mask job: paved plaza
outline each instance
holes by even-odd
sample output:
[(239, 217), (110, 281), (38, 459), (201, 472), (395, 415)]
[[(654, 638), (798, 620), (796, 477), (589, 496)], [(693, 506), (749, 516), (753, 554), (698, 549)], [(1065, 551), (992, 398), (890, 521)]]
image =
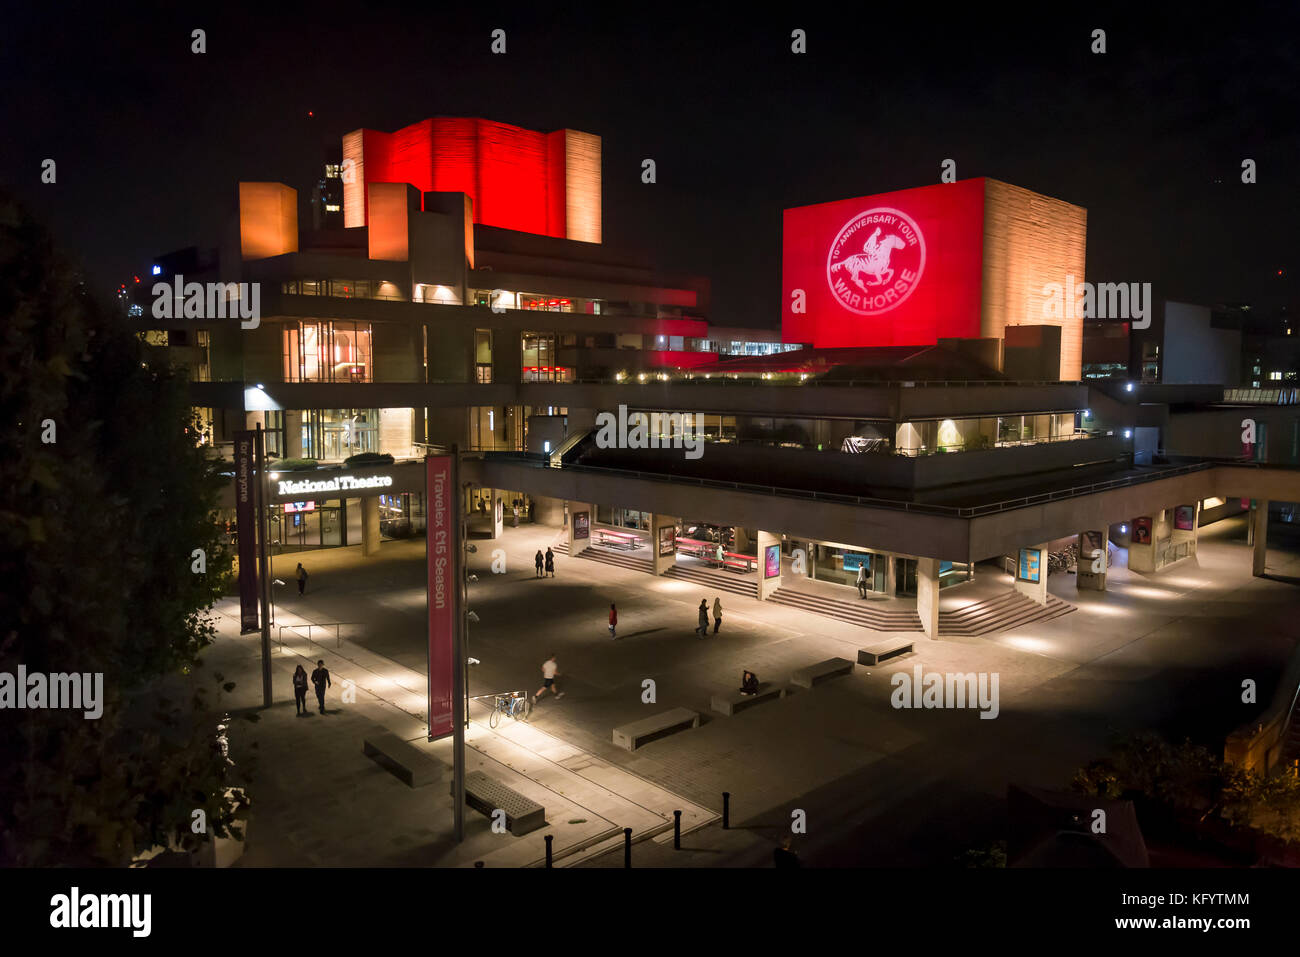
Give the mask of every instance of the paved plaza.
[[(526, 866), (542, 861), (544, 834), (554, 834), (558, 866), (622, 866), (622, 828), (633, 827), (637, 865), (767, 866), (796, 809), (807, 813), (807, 833), (794, 839), (802, 858), (811, 865), (934, 865), (1005, 836), (1006, 784), (1064, 787), (1075, 768), (1106, 751), (1112, 732), (1149, 728), (1210, 741), (1260, 711), (1239, 703), (1242, 678), (1255, 678), (1265, 704), (1299, 634), (1300, 554), (1294, 543), (1270, 540), (1269, 578), (1252, 578), (1243, 520), (1228, 520), (1201, 530), (1199, 554), (1152, 576), (1113, 567), (1106, 593), (1079, 593), (1068, 573), (1049, 578), (1050, 593), (1076, 606), (1074, 612), (986, 637), (932, 641), (916, 634), (916, 652), (727, 717), (709, 711), (712, 694), (735, 688), (745, 667), (767, 682), (785, 684), (793, 670), (824, 658), (848, 657), (883, 634), (799, 609), (724, 593), (722, 632), (701, 641), (694, 633), (698, 601), (717, 595), (700, 585), (556, 553), (556, 578), (535, 578), (532, 554), (563, 541), (562, 529), (528, 524), (475, 544), (469, 605), (480, 621), (470, 626), (471, 695), (538, 689), (542, 660), (558, 655), (564, 699), (542, 698), (529, 721), (488, 728), (484, 702), (472, 706), (467, 767), (483, 770), (546, 807), (548, 827), (520, 837), (492, 834), (485, 816), (466, 811), (466, 842), (455, 845), (447, 785), (412, 789), (362, 754), (362, 738), (377, 726), (389, 729), (450, 763), (450, 742), (424, 743), (426, 662), (424, 541), (386, 542), (375, 558), (350, 547), (276, 557), (276, 624), (286, 626), (274, 658), (275, 705), (255, 724), (237, 724), (232, 755), (243, 764), (256, 754), (253, 817), (243, 866), (473, 865)], [(890, 705), (891, 676), (919, 665), (927, 672), (998, 673), (1001, 713), (987, 721), (972, 710), (896, 710)], [(231, 707), (260, 705), (259, 636), (237, 636), (237, 601), (219, 605), (221, 638), (207, 653), (209, 663), (238, 681)], [(627, 752), (611, 743), (613, 727), (675, 707), (702, 712), (703, 725)], [(323, 658), (334, 679), (326, 715), (295, 716), (289, 676), (300, 661), (310, 670)], [(1006, 577), (983, 565), (976, 581), (943, 590), (945, 612), (1008, 588)], [(306, 596), (298, 597), (291, 572), (300, 559), (312, 573)], [(684, 850), (671, 849), (672, 811), (683, 810)], [(618, 638), (611, 641), (606, 624), (610, 601), (619, 608)], [(731, 793), (731, 831), (720, 828), (723, 790)], [(346, 679), (357, 689), (354, 703), (339, 698)], [(490, 565), (501, 549), (507, 572), (493, 575)], [(655, 702), (642, 702), (647, 680), (653, 682)]]

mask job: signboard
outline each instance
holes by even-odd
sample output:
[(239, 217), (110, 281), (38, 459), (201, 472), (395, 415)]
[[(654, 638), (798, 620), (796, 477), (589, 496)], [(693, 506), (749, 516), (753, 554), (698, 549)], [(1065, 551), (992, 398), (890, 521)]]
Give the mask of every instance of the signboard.
[(585, 539), (589, 538), (590, 523), (588, 510), (587, 511), (575, 512), (573, 516), (573, 535), (574, 539)]
[(765, 547), (765, 558), (764, 575), (765, 579), (775, 578), (780, 576), (781, 572), (780, 555), (780, 544), (772, 544)]
[(1174, 527), (1178, 530), (1194, 530), (1195, 526), (1195, 507), (1190, 505), (1181, 505), (1174, 508)]
[(236, 493), (236, 526), (238, 545), (241, 634), (259, 630), (258, 580), (257, 569), (255, 499), (256, 494), (254, 461), (256, 440), (254, 431), (237, 431), (234, 438)]
[(1151, 544), (1151, 527), (1152, 521), (1150, 517), (1140, 517), (1132, 520), (1132, 534), (1131, 538), (1132, 544), (1145, 545)]
[(659, 537), (658, 547), (660, 556), (676, 555), (676, 525), (661, 526), (658, 533)]
[(868, 553), (859, 553), (845, 552), (843, 555), (843, 571), (854, 571), (861, 567), (869, 573), (871, 568), (871, 555)]
[(428, 691), (429, 741), (452, 734), (454, 729), (453, 708), (457, 685), (455, 639), (457, 624), (457, 598), (460, 585), (459, 566), (457, 492), (454, 483), (454, 456), (443, 455), (426, 457), (428, 608)]
[(316, 505), (315, 501), (307, 501), (305, 502), (294, 502), (284, 503), (283, 507), (284, 513), (311, 512), (316, 511)]
[(1022, 581), (1036, 583), (1040, 582), (1042, 549), (1022, 548), (1019, 551), (1019, 562), (1017, 578)]
[(342, 475), (319, 481), (304, 480), (300, 481), (282, 480), (278, 483), (277, 496), (338, 492), (359, 491), (390, 487), (393, 483), (392, 475), (374, 475), (364, 476)]
[(819, 347), (930, 345), (942, 337), (980, 337), (985, 180), (973, 179), (784, 210), (783, 219), (783, 337), (786, 342), (807, 342)]

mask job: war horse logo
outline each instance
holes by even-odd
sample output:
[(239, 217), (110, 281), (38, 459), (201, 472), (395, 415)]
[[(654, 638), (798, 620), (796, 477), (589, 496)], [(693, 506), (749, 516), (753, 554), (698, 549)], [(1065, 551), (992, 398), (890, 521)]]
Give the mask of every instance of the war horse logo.
[[(848, 271), (851, 281), (864, 292), (870, 292), (872, 287), (882, 286), (890, 282), (894, 276), (894, 271), (890, 264), (892, 250), (905, 248), (905, 242), (896, 235), (890, 234), (880, 241), (881, 227), (877, 227), (864, 244), (862, 253), (852, 255), (839, 262), (832, 264), (832, 271), (843, 269)], [(863, 275), (871, 277), (869, 281), (863, 282)]]

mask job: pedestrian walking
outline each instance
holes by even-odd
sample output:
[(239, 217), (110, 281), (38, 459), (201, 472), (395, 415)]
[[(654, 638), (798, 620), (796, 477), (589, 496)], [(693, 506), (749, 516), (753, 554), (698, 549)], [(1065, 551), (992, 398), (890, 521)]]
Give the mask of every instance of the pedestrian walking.
[(325, 696), (326, 690), (331, 684), (330, 674), (324, 665), (323, 660), (318, 660), (316, 669), (312, 672), (311, 677), (319, 704), (319, 710), (321, 714), (325, 714)]
[(791, 839), (788, 835), (782, 841), (781, 845), (774, 849), (774, 867), (779, 868), (797, 868), (801, 866), (797, 853), (791, 849)]
[(301, 715), (307, 713), (306, 697), (308, 685), (308, 676), (303, 666), (299, 663), (293, 676), (293, 685), (295, 697), (296, 714)]
[(535, 703), (547, 690), (551, 690), (557, 700), (564, 696), (565, 692), (556, 690), (555, 681), (560, 674), (556, 655), (552, 654), (542, 665), (543, 686), (532, 695), (532, 702)]
[(866, 599), (867, 583), (865, 565), (860, 562), (857, 571), (856, 583), (861, 598)]
[(541, 550), (539, 548), (535, 555), (535, 577), (542, 577), (544, 560)]
[(512, 506), (512, 527), (518, 527), (519, 519), (519, 506), (517, 503)]
[(709, 612), (706, 599), (702, 599), (698, 611), (698, 621), (697, 632), (700, 638), (706, 637), (708, 633), (709, 617)]
[(717, 635), (722, 619), (722, 609), (720, 596), (716, 596), (713, 607), (714, 627), (713, 633)]
[(616, 628), (618, 619), (615, 603), (611, 603), (608, 621), (608, 625), (611, 637), (612, 638), (616, 638)]
[(719, 566), (722, 567), (724, 563), (725, 554), (723, 545), (719, 543), (716, 549), (716, 560)]
[(298, 586), (298, 591), (300, 595), (304, 595), (308, 574), (301, 561), (297, 564), (296, 575)]
[(551, 548), (549, 546), (545, 554), (544, 565), (545, 571), (550, 577), (554, 577), (555, 573), (554, 560), (554, 554)]

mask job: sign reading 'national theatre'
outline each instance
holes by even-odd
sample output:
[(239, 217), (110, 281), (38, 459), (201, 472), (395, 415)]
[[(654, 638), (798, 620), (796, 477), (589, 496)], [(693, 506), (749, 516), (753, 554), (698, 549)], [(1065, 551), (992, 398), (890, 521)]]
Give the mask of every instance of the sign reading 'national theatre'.
[(277, 495), (294, 495), (362, 490), (389, 487), (394, 483), (392, 477), (387, 475), (375, 475), (370, 477), (337, 476), (325, 481), (293, 481), (287, 480), (279, 482)]

